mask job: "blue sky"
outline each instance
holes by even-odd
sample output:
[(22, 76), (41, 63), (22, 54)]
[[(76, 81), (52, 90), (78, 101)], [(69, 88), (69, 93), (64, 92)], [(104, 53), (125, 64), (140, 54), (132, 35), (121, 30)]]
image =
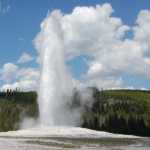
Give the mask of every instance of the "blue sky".
[[(124, 23), (130, 26), (134, 26), (138, 14), (142, 9), (146, 9), (150, 10), (150, 0), (0, 0), (0, 40), (0, 65), (1, 69), (4, 64), (9, 62), (16, 63), (18, 59), (23, 52), (26, 52), (35, 57), (37, 56), (37, 52), (34, 47), (33, 40), (37, 34), (40, 30), (40, 24), (47, 14), (48, 10), (51, 12), (55, 9), (60, 9), (64, 13), (70, 13), (74, 7), (79, 6), (94, 6), (98, 4), (110, 3), (112, 7), (115, 11), (114, 10), (113, 16), (118, 17), (122, 19)], [(146, 78), (139, 76), (128, 74), (123, 74), (122, 78), (125, 82), (125, 85), (130, 86), (134, 86), (137, 88), (144, 87), (150, 89), (150, 80)], [(81, 74), (85, 73), (87, 69), (87, 66), (84, 61), (82, 56), (81, 56), (70, 62), (72, 68), (73, 75), (77, 78), (81, 78)], [(24, 65), (27, 66), (36, 67), (38, 66), (35, 61), (31, 61), (31, 62)], [(130, 37), (130, 34), (127, 35)]]

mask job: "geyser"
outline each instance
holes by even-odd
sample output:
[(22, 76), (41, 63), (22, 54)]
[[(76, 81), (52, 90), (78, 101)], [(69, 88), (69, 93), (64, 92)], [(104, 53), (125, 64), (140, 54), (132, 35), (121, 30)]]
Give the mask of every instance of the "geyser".
[(55, 125), (59, 126), (60, 125), (70, 125), (73, 123), (72, 116), (67, 105), (69, 103), (72, 93), (72, 80), (67, 69), (65, 61), (65, 57), (63, 37), (63, 31), (60, 22), (62, 16), (61, 15), (59, 11), (55, 11), (49, 15), (43, 22), (41, 25), (41, 31), (37, 36), (35, 40), (36, 46), (40, 54), (41, 72), (40, 78), (40, 82), (38, 94), (38, 99), (40, 115), (40, 124), (43, 125), (53, 126)]

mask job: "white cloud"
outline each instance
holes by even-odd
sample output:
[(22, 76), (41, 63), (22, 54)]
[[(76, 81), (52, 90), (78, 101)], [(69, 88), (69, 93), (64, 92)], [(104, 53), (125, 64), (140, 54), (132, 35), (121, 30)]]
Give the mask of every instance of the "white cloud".
[(87, 86), (92, 86), (96, 87), (100, 89), (116, 89), (125, 88), (124, 84), (123, 86), (123, 81), (122, 79), (117, 77), (110, 76), (108, 77), (98, 77), (92, 78), (86, 81), (85, 84)]
[(18, 60), (17, 63), (21, 64), (26, 63), (27, 63), (33, 60), (33, 57), (29, 54), (25, 52), (23, 53), (22, 54)]
[[(86, 54), (90, 59), (86, 60), (89, 67), (86, 73), (82, 76), (82, 80), (80, 83), (74, 79), (75, 84), (81, 85), (85, 84), (87, 86), (97, 86), (100, 88), (121, 88), (125, 86), (124, 82), (122, 79), (123, 74), (135, 75), (139, 75), (145, 78), (150, 78), (149, 74), (150, 70), (150, 32), (149, 28), (150, 24), (150, 10), (143, 10), (139, 12), (136, 22), (135, 26), (131, 27), (124, 24), (121, 19), (116, 17), (112, 16), (113, 11), (114, 11), (110, 4), (107, 3), (102, 5), (98, 5), (95, 7), (77, 7), (69, 14), (64, 14), (59, 11), (54, 11), (50, 14), (44, 20), (41, 24), (43, 30), (49, 28), (49, 22), (51, 18), (52, 14), (56, 13), (60, 14), (58, 18), (61, 28), (63, 39), (64, 46), (65, 50), (66, 60), (71, 59), (79, 55)], [(30, 87), (34, 87), (38, 82), (39, 73), (37, 73), (38, 71), (31, 68), (21, 68), (17, 73), (18, 81), (13, 85), (21, 85), (22, 88), (24, 84), (27, 90), (31, 88), (25, 85), (31, 85), (31, 81), (33, 81), (33, 85)], [(39, 55), (42, 55), (42, 46), (40, 49), (40, 43), (43, 42), (42, 36), (41, 38), (36, 38), (35, 43), (39, 50)], [(131, 32), (133, 34), (133, 38), (128, 38), (125, 36), (127, 32)], [(25, 58), (25, 62), (28, 62), (32, 57), (28, 56)], [(20, 58), (19, 63), (24, 63), (24, 58)], [(48, 38), (50, 33), (45, 32), (44, 38), (46, 38), (46, 33)], [(48, 42), (53, 39), (43, 40)], [(36, 80), (33, 79), (36, 78)]]
[(38, 69), (32, 68), (20, 68), (16, 65), (12, 63), (6, 63), (6, 65), (5, 63), (0, 71), (0, 80), (3, 81), (3, 85), (0, 88), (2, 90), (9, 88), (14, 89), (18, 88), (25, 91), (33, 90), (37, 90), (38, 86), (39, 78), (39, 73)]
[(92, 53), (92, 55), (96, 54), (103, 50), (108, 50), (113, 43), (116, 43), (118, 38), (122, 38), (122, 37), (129, 28), (128, 26), (124, 25), (123, 24), (121, 20), (119, 18), (111, 17), (111, 12), (112, 14), (113, 10), (110, 4), (105, 4), (101, 6), (97, 5), (94, 9), (94, 7), (79, 7), (75, 8), (71, 14), (65, 15), (62, 19), (62, 25), (64, 32), (64, 40), (66, 48), (66, 49), (70, 55), (74, 55), (84, 53)]
[(28, 91), (32, 90), (36, 90), (38, 89), (39, 81), (39, 71), (37, 69), (31, 68), (20, 68), (22, 69), (18, 69), (16, 73), (16, 75), (17, 79), (10, 83), (6, 83), (1, 86), (1, 90), (4, 90), (8, 88), (15, 89), (17, 88), (21, 90)]
[(29, 67), (25, 67), (17, 66), (21, 63), (26, 63), (32, 60), (34, 58), (27, 53), (23, 53), (19, 59), (18, 60), (18, 65), (11, 63), (5, 63), (1, 69), (0, 70), (0, 79), (3, 83), (0, 88), (2, 90), (4, 90), (8, 88), (14, 89), (18, 88), (18, 89), (26, 91), (33, 90), (37, 90), (39, 83), (38, 85), (39, 79), (39, 70), (36, 68)]
[(18, 71), (17, 76), (23, 78), (23, 79), (27, 79), (31, 80), (34, 79), (38, 79), (39, 75), (39, 73), (37, 69), (31, 68), (22, 68)]
[(16, 64), (10, 63), (6, 63), (6, 65), (5, 63), (0, 71), (0, 79), (5, 81), (8, 82), (9, 82), (16, 78), (16, 73), (18, 70), (18, 66), (14, 65)]
[(150, 57), (150, 32), (149, 28), (150, 24), (150, 11), (146, 10), (141, 10), (139, 14), (136, 22), (138, 24), (133, 28), (134, 32), (134, 40), (138, 42), (139, 43), (141, 47), (142, 53), (144, 56), (145, 57)]
[[(84, 54), (88, 55), (90, 58), (88, 61), (89, 68), (86, 74), (83, 75), (83, 80), (90, 85), (98, 85), (98, 86), (111, 88), (112, 87), (123, 87), (124, 84), (121, 78), (122, 74), (139, 75), (144, 77), (142, 78), (150, 78), (149, 74), (150, 70), (150, 32), (149, 28), (150, 24), (150, 11), (146, 10), (140, 11), (136, 21), (136, 25), (134, 27), (130, 27), (124, 24), (120, 18), (114, 17), (112, 16), (113, 10), (110, 4), (107, 3), (102, 5), (98, 5), (95, 7), (77, 7), (69, 14), (63, 14), (59, 11), (54, 11), (42, 22), (41, 27), (46, 29), (49, 28), (48, 23), (53, 13), (59, 13), (60, 18), (58, 18), (62, 28), (62, 32), (64, 39), (64, 45), (66, 52), (66, 59), (70, 59), (79, 55)], [(129, 39), (125, 36), (127, 32), (133, 32), (133, 38)], [(39, 38), (36, 42), (37, 45), (43, 40)], [(49, 33), (47, 33), (48, 38)]]

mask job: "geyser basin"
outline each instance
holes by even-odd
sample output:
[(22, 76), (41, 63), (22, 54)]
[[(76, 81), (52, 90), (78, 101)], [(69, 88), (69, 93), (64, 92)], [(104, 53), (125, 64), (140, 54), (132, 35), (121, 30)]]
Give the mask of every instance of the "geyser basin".
[(149, 138), (144, 138), (128, 135), (124, 135), (108, 133), (107, 132), (95, 131), (88, 129), (76, 127), (43, 127), (39, 128), (36, 128), (24, 130), (6, 132), (4, 133), (0, 133), (0, 150), (32, 150), (62, 150), (66, 149), (71, 150), (112, 150), (112, 149), (117, 150), (115, 149), (124, 150), (149, 150)]
[(23, 130), (14, 131), (4, 132), (0, 133), (0, 137), (33, 137), (56, 137), (73, 138), (138, 138), (140, 137), (129, 135), (114, 134), (110, 133), (101, 131), (97, 131), (89, 129), (77, 127), (69, 127), (65, 126), (67, 127), (45, 127), (35, 128)]

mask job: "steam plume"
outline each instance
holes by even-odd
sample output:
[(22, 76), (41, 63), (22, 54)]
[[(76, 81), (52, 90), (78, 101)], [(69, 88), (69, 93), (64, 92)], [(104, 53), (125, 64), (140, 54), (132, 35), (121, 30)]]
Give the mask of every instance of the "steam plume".
[(67, 103), (69, 103), (70, 98), (72, 94), (72, 81), (71, 79), (65, 63), (65, 58), (63, 37), (63, 33), (62, 28), (60, 22), (62, 16), (61, 15), (59, 11), (54, 11), (51, 15), (45, 19), (41, 26), (41, 31), (38, 35), (36, 39), (36, 46), (40, 53), (41, 71), (40, 84), (39, 88), (38, 97), (40, 116), (40, 123), (43, 125), (47, 125), (51, 126), (58, 125), (68, 125), (72, 123), (72, 117), (67, 106)]

